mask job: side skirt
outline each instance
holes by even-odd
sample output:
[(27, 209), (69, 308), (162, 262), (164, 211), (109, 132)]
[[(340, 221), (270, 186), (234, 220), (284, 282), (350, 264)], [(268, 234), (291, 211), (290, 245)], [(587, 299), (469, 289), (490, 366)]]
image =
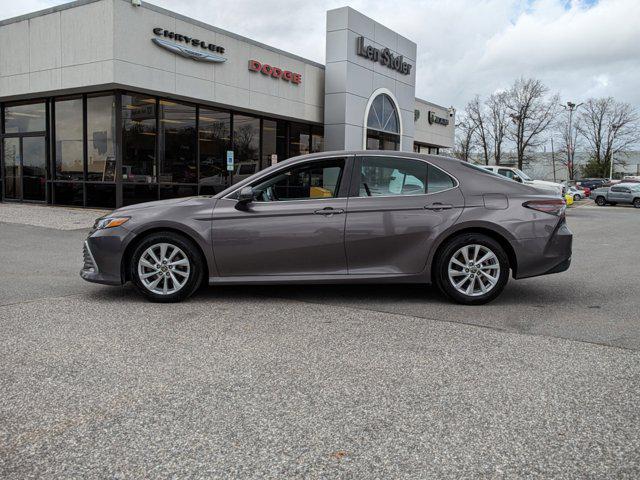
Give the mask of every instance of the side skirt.
[(422, 274), (401, 274), (355, 275), (275, 275), (253, 276), (215, 277), (209, 277), (209, 285), (217, 285), (250, 284), (254, 285), (267, 284), (385, 284), (392, 283), (423, 284), (431, 284), (430, 278)]

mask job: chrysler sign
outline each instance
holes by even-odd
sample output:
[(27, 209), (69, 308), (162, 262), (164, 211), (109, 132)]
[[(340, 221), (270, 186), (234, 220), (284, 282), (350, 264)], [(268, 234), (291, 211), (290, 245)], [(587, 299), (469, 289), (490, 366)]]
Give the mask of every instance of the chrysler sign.
[(200, 40), (196, 38), (180, 34), (158, 27), (153, 29), (153, 33), (157, 36), (151, 41), (160, 47), (187, 58), (199, 61), (219, 63), (228, 60), (222, 55), (225, 51), (223, 47)]
[(404, 57), (402, 55), (396, 56), (387, 48), (381, 50), (370, 45), (364, 45), (364, 37), (361, 36), (357, 38), (356, 51), (357, 55), (367, 58), (372, 61), (377, 62), (392, 69), (396, 70), (400, 73), (406, 75), (410, 74), (412, 65), (404, 61)]

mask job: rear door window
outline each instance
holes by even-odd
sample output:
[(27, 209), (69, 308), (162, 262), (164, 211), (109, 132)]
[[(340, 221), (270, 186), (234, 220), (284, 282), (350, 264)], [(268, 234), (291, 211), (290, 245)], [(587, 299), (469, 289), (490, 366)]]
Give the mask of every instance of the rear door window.
[(422, 160), (380, 156), (382, 157), (361, 157), (361, 163), (358, 196), (363, 197), (390, 196), (416, 195), (433, 193), (455, 187), (455, 182), (448, 174), (434, 166)]

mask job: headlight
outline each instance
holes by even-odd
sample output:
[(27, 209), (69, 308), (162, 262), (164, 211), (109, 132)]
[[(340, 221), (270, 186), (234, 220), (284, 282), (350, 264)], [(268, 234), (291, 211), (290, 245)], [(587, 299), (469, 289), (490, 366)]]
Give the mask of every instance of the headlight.
[(103, 229), (112, 228), (123, 225), (125, 223), (131, 218), (129, 217), (105, 217), (97, 219), (95, 225), (95, 229)]

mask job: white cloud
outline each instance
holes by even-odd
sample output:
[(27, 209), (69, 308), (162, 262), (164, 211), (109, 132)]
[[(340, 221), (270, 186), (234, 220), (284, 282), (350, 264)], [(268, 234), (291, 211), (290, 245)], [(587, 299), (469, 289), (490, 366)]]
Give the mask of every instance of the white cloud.
[[(406, 36), (418, 44), (416, 95), (420, 97), (460, 108), (476, 93), (483, 95), (505, 88), (517, 77), (522, 75), (538, 77), (566, 100), (580, 101), (590, 96), (612, 96), (640, 107), (640, 0), (572, 0), (407, 0), (353, 0), (349, 5)], [(299, 1), (287, 0), (238, 0), (222, 4), (204, 0), (153, 0), (157, 5), (317, 61), (324, 62), (325, 10), (345, 5), (344, 0)], [(0, 19), (22, 14), (60, 2), (41, 0), (0, 3)]]

